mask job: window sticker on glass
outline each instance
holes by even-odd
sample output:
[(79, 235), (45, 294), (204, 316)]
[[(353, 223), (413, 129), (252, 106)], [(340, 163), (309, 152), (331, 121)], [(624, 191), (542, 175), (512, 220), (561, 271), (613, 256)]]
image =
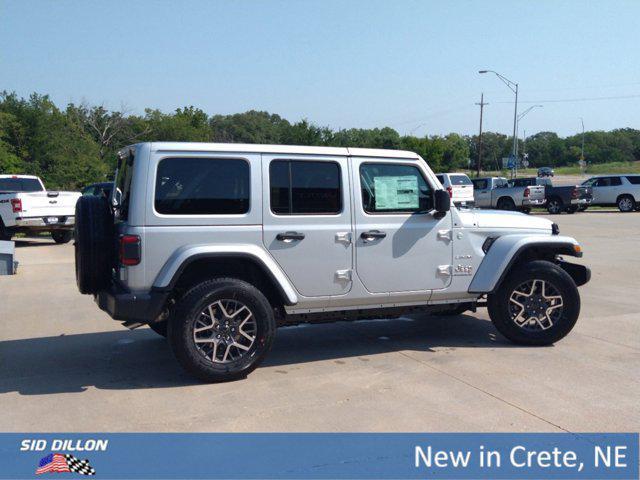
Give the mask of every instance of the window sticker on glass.
[(407, 176), (393, 176), (375, 177), (374, 181), (375, 197), (375, 206), (376, 210), (388, 210), (415, 209), (419, 208), (419, 200), (418, 179), (414, 174)]

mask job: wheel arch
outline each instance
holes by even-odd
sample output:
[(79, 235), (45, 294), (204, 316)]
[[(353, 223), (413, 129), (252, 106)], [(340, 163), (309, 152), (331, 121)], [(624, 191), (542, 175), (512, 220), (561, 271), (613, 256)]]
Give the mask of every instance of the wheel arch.
[(504, 195), (500, 197), (499, 197), (497, 201), (496, 202), (496, 208), (502, 202), (506, 202), (514, 206), (515, 207), (517, 206), (515, 200), (509, 195)]
[[(579, 244), (572, 237), (558, 236), (507, 235), (498, 238), (491, 246), (481, 263), (469, 286), (468, 293), (481, 294), (493, 293), (500, 285), (509, 272), (521, 264), (534, 259), (555, 261), (557, 255), (565, 255), (577, 257), (583, 256)], [(577, 276), (573, 279), (581, 284), (586, 283)], [(567, 271), (573, 278), (572, 271)]]
[(265, 293), (270, 301), (288, 305), (295, 305), (298, 301), (297, 293), (284, 273), (273, 259), (265, 252), (255, 245), (248, 245), (243, 248), (220, 246), (201, 246), (189, 247), (178, 250), (165, 264), (156, 278), (153, 285), (153, 290), (168, 291), (212, 277), (212, 274), (224, 276), (235, 275), (261, 289), (266, 289)]
[(622, 198), (625, 197), (630, 197), (635, 203), (636, 201), (636, 200), (633, 194), (629, 193), (622, 193), (617, 196), (615, 204), (617, 205)]

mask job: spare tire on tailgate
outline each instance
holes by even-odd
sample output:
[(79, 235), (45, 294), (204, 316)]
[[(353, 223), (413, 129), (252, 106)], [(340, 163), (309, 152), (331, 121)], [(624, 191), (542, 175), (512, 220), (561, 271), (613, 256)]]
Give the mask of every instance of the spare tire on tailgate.
[(93, 294), (105, 289), (109, 286), (114, 259), (114, 226), (113, 213), (107, 199), (102, 196), (81, 196), (76, 204), (75, 217), (75, 261), (77, 286), (82, 294)]

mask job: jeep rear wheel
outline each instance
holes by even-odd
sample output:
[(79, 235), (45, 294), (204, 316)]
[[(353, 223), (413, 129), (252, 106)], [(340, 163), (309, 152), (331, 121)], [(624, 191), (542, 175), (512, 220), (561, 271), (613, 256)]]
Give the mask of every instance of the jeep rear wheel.
[(276, 325), (272, 307), (262, 293), (249, 283), (237, 279), (227, 278), (220, 278), (204, 282), (193, 287), (177, 302), (176, 307), (169, 320), (168, 329), (168, 338), (172, 349), (178, 361), (188, 373), (206, 382), (220, 382), (243, 378), (256, 368), (270, 349), (275, 333)]
[(563, 270), (551, 262), (538, 260), (524, 264), (508, 275), (496, 292), (488, 296), (488, 307), (490, 318), (499, 332), (514, 343), (529, 345), (549, 345), (565, 337), (574, 327), (580, 311), (580, 300), (577, 288), (571, 277)]

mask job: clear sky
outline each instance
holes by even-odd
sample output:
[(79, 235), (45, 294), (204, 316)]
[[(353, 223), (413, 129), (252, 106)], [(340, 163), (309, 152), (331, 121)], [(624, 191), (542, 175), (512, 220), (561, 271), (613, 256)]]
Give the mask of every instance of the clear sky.
[(545, 104), (523, 118), (520, 128), (530, 134), (547, 129), (565, 136), (579, 131), (582, 116), (587, 130), (640, 127), (640, 0), (518, 1), (358, 1), (354, 0), (226, 1), (70, 1), (0, 0), (0, 88), (26, 95), (34, 91), (49, 94), (58, 105), (85, 100), (118, 109), (122, 105), (139, 114), (146, 106), (166, 111), (192, 104), (211, 114), (225, 114), (257, 109), (279, 114), (293, 122), (305, 117), (317, 124), (337, 128), (390, 126), (405, 134), (477, 133), (479, 93), (485, 92), (485, 130), (511, 133), (513, 95), (494, 75), (478, 75), (478, 69), (493, 69), (520, 83), (521, 111), (534, 103)]

